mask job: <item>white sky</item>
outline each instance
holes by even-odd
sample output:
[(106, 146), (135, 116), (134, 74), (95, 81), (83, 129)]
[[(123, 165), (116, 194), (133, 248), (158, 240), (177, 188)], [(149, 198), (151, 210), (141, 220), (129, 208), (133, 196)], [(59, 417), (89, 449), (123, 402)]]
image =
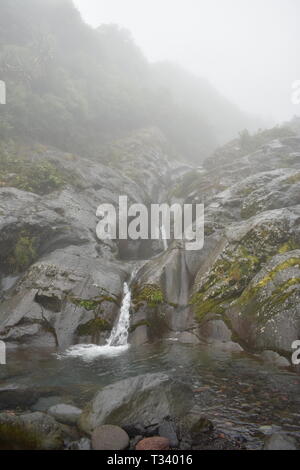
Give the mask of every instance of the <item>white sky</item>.
[(85, 21), (95, 27), (103, 23), (116, 23), (130, 30), (137, 44), (149, 60), (154, 61), (167, 59), (178, 62), (191, 71), (208, 79), (222, 93), (246, 111), (279, 121), (290, 118), (295, 114), (300, 114), (300, 105), (291, 104), (291, 87), (293, 82), (300, 78), (300, 0), (73, 0)]

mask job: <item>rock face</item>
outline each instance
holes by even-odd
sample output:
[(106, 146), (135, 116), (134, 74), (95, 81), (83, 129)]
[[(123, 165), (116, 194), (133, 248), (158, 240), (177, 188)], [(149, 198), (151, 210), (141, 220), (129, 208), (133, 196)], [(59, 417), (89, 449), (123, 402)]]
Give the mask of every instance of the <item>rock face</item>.
[(92, 446), (93, 450), (125, 450), (129, 445), (129, 436), (124, 430), (117, 426), (109, 425), (98, 426), (93, 432), (92, 435)]
[(4, 450), (58, 450), (63, 448), (64, 441), (62, 428), (58, 424), (52, 417), (40, 412), (33, 413), (27, 413), (20, 415), (16, 415), (9, 413), (0, 413), (0, 448)]
[[(157, 201), (182, 165), (170, 162), (164, 151), (164, 139), (156, 130), (142, 131), (133, 141), (126, 139), (117, 144), (122, 147), (123, 155), (111, 168), (102, 164), (50, 149), (44, 149), (42, 157), (39, 151), (32, 148), (29, 156), (31, 164), (43, 158), (60, 172), (70, 176), (61, 188), (49, 193), (40, 194), (8, 187), (0, 188), (0, 338), (8, 344), (64, 348), (79, 342), (103, 344), (108, 336), (118, 313), (124, 282), (130, 275), (133, 264), (125, 260), (150, 257), (162, 250), (158, 242), (125, 241), (118, 243), (111, 241), (102, 242), (96, 238), (97, 217), (96, 212), (98, 206), (103, 203), (118, 204), (120, 194), (128, 197), (128, 203), (143, 203), (148, 206), (150, 201)], [(146, 339), (139, 336), (138, 343)]]
[(130, 426), (143, 426), (144, 428), (156, 426), (166, 418), (179, 416), (185, 413), (193, 404), (193, 396), (190, 388), (174, 381), (164, 374), (146, 374), (121, 381), (105, 387), (96, 395), (91, 404), (83, 413), (80, 418), (80, 426), (83, 431), (90, 433), (98, 426), (105, 424), (116, 424), (126, 428)]
[[(198, 344), (203, 341), (232, 351), (242, 346), (257, 351), (269, 350), (282, 354), (291, 353), (291, 343), (300, 336), (299, 287), (300, 213), (300, 137), (274, 130), (253, 142), (247, 151), (242, 140), (228, 144), (204, 162), (204, 168), (196, 169), (171, 160), (165, 138), (154, 129), (138, 131), (134, 139), (126, 138), (115, 143), (118, 158), (105, 165), (45, 148), (42, 156), (59, 171), (71, 175), (55, 191), (35, 194), (33, 189), (0, 188), (0, 339), (13, 346), (24, 345), (62, 349), (77, 343), (105, 344), (118, 314), (124, 281), (128, 280), (137, 260), (147, 260), (139, 271), (132, 286), (132, 303), (129, 342), (136, 347), (162, 338), (175, 337), (183, 343)], [(205, 203), (205, 244), (201, 251), (185, 251), (183, 241), (171, 241), (166, 249), (159, 240), (115, 241), (99, 241), (96, 236), (96, 209), (101, 202), (117, 204), (120, 193), (128, 196), (128, 203), (144, 203), (148, 208), (151, 203)], [(41, 156), (34, 148), (30, 154), (31, 162), (37, 161)]]

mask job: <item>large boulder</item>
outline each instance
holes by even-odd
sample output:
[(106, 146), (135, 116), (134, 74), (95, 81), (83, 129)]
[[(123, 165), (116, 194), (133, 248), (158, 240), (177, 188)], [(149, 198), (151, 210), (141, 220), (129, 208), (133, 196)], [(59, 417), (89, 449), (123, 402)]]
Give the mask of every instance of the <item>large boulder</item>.
[(83, 431), (90, 433), (98, 426), (105, 424), (115, 424), (126, 428), (130, 426), (140, 425), (146, 428), (159, 425), (165, 418), (182, 415), (192, 406), (193, 400), (193, 395), (191, 389), (187, 386), (172, 380), (165, 374), (160, 373), (156, 374), (147, 374), (123, 380), (103, 388), (95, 397), (92, 402), (83, 413), (80, 418), (79, 425)]
[(224, 319), (227, 327), (234, 333), (236, 339), (246, 343), (252, 349), (270, 349), (276, 351), (290, 351), (292, 342), (298, 337), (299, 325), (298, 299), (299, 269), (299, 250), (295, 250), (300, 244), (300, 205), (261, 213), (245, 221), (232, 224), (224, 231), (225, 237), (215, 254), (215, 258), (201, 268), (196, 276), (190, 301), (204, 338), (220, 334), (210, 328), (209, 320)]
[(32, 413), (27, 413), (20, 415), (16, 415), (8, 412), (0, 414), (0, 449), (5, 450), (58, 450), (63, 448), (64, 440), (64, 435), (63, 430), (53, 417), (49, 416), (46, 414), (38, 412)]
[(299, 288), (300, 282), (300, 249), (274, 256), (254, 278), (242, 295), (231, 307), (227, 313), (229, 319), (236, 334), (251, 347), (260, 350), (269, 350), (291, 354), (293, 342), (299, 338), (300, 330), (300, 292)]

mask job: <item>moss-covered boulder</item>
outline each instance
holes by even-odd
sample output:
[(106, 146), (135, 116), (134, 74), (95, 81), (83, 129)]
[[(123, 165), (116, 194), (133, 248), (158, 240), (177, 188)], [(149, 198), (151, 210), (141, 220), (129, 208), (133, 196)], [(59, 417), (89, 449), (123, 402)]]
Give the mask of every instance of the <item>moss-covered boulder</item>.
[(259, 272), (244, 291), (240, 298), (236, 300), (226, 314), (234, 331), (249, 347), (262, 350), (267, 349), (291, 355), (292, 351), (292, 343), (299, 338), (300, 332), (300, 250), (297, 250), (274, 256)]
[(52, 417), (40, 412), (30, 413), (19, 415), (7, 412), (0, 414), (0, 450), (58, 450), (63, 448), (64, 440), (63, 430), (57, 422)]

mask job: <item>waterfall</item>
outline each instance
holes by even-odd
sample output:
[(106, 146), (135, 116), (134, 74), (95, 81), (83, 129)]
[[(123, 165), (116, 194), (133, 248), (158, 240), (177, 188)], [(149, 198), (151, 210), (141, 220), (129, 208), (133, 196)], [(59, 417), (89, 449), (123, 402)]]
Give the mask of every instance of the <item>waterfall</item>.
[(165, 252), (168, 248), (168, 243), (166, 233), (165, 227), (162, 223), (160, 229), (161, 234), (161, 238), (163, 242), (163, 247)]
[[(76, 345), (68, 349), (64, 354), (68, 356), (82, 357), (82, 359), (89, 361), (101, 356), (114, 356), (126, 351), (129, 347), (128, 342), (128, 338), (130, 322), (131, 289), (126, 282), (124, 282), (123, 289), (123, 298), (119, 316), (112, 330), (109, 338), (104, 346), (100, 346), (92, 344), (82, 344)], [(133, 273), (131, 279), (133, 278)]]
[(129, 287), (125, 281), (123, 291), (123, 299), (121, 308), (119, 318), (111, 333), (111, 334), (107, 342), (107, 346), (112, 347), (127, 346), (128, 334), (130, 323), (130, 315), (131, 295), (131, 291)]

